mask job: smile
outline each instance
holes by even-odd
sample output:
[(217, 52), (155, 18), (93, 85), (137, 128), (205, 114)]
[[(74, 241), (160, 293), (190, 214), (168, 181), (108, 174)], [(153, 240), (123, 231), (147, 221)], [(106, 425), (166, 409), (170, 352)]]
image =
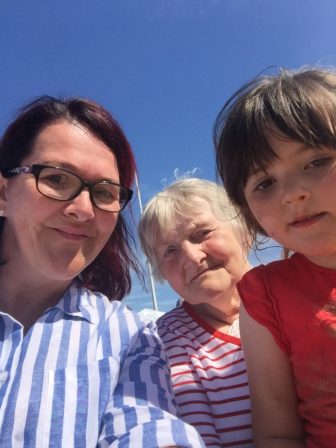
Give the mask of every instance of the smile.
[(290, 226), (295, 227), (308, 227), (320, 221), (326, 214), (327, 213), (324, 212), (313, 215), (312, 215), (300, 217), (296, 219), (291, 223), (290, 222)]
[(208, 268), (204, 269), (196, 274), (194, 277), (192, 277), (189, 283), (190, 284), (192, 283), (203, 275), (203, 274), (214, 271), (222, 267), (222, 265), (215, 265), (217, 266), (206, 267)]
[(207, 269), (204, 270), (198, 273), (191, 279), (190, 283), (191, 283), (198, 279), (199, 278), (205, 273), (209, 271), (208, 267)]
[(60, 236), (68, 240), (73, 241), (80, 241), (84, 240), (88, 238), (88, 235), (83, 233), (84, 232), (78, 229), (64, 229), (54, 228), (53, 230), (57, 232)]

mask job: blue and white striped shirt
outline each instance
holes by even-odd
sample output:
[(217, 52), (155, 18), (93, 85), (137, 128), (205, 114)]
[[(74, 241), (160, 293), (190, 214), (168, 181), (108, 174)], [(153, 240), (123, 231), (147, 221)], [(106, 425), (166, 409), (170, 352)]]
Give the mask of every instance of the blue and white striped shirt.
[(63, 447), (144, 447), (149, 448), (170, 446), (191, 447), (203, 447), (202, 443), (196, 431), (175, 417), (176, 411), (166, 363), (166, 356), (151, 324), (146, 325), (137, 316), (119, 302), (109, 302), (106, 297), (83, 288), (75, 281), (56, 306), (47, 310), (25, 335), (21, 324), (7, 314), (0, 313), (0, 448)]

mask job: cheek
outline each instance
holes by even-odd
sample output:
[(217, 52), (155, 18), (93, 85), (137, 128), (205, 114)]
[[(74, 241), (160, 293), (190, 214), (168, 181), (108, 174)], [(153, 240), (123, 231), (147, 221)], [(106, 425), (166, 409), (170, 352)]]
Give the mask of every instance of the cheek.
[(260, 207), (260, 204), (256, 201), (252, 200), (251, 198), (247, 197), (246, 200), (247, 205), (250, 212), (257, 220), (257, 213), (258, 215), (263, 208), (264, 207)]
[(5, 214), (9, 219), (11, 218), (20, 224), (20, 221), (33, 225), (35, 223), (43, 222), (59, 210), (62, 205), (58, 202), (47, 198), (43, 196), (37, 191), (34, 179), (27, 179), (23, 175), (16, 178), (18, 179), (12, 179), (8, 185), (6, 196)]
[(176, 263), (165, 267), (161, 269), (161, 272), (164, 278), (169, 284), (175, 288), (179, 288), (182, 283), (182, 273), (178, 268)]
[(273, 211), (271, 215), (270, 211), (271, 207), (272, 206), (268, 205), (267, 206), (258, 202), (253, 201), (253, 202), (248, 203), (249, 211), (252, 216), (258, 223), (262, 228), (266, 230), (265, 227), (265, 223), (267, 223), (269, 219), (269, 217), (273, 215)]
[(227, 234), (225, 235), (219, 235), (209, 240), (204, 243), (204, 248), (207, 254), (211, 256), (220, 260), (227, 260), (230, 258), (239, 256), (242, 252), (242, 248), (234, 234)]
[(43, 207), (34, 205), (34, 202), (26, 200), (23, 197), (23, 200), (9, 201), (8, 200), (5, 212), (6, 219), (8, 223), (15, 231), (17, 238), (23, 239), (27, 238), (27, 234), (31, 235), (35, 234), (40, 226), (46, 219), (48, 215), (48, 211)]
[(228, 256), (228, 246), (227, 241), (224, 237), (219, 237), (207, 242), (203, 245), (204, 249), (205, 252), (211, 257), (215, 258), (219, 260), (226, 260)]
[(104, 239), (108, 240), (115, 230), (121, 232), (121, 230), (120, 226), (116, 229), (118, 221), (118, 215), (110, 214), (112, 215), (106, 215), (96, 216), (96, 225), (102, 239)]
[(278, 222), (279, 218), (279, 214), (280, 208), (278, 207), (272, 207), (272, 205), (267, 206), (269, 207), (260, 207), (260, 206), (254, 211), (253, 216), (254, 216), (256, 220), (265, 231), (268, 232), (272, 229), (275, 223)]

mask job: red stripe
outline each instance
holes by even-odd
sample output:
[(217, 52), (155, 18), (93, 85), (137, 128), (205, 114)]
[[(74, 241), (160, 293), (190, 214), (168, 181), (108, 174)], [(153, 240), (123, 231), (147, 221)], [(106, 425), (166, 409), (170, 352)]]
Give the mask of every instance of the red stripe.
[(251, 412), (248, 408), (244, 410), (226, 413), (218, 414), (214, 414), (210, 412), (202, 411), (197, 411), (181, 413), (180, 415), (181, 417), (185, 417), (195, 415), (206, 415), (214, 418), (215, 419), (222, 419), (222, 418), (238, 416), (250, 414)]
[[(162, 339), (167, 350), (169, 351), (173, 349), (180, 349), (185, 350), (189, 349), (193, 352), (195, 351), (195, 347), (189, 344), (184, 344), (182, 348), (180, 344), (175, 344), (169, 345), (171, 344), (166, 341), (165, 341), (163, 337), (161, 335), (161, 339)], [(207, 353), (212, 353), (222, 347), (229, 344), (226, 342), (222, 342), (224, 343), (218, 344), (214, 347), (210, 349), (206, 349), (206, 351), (203, 346), (202, 349)], [(195, 337), (193, 340), (198, 342), (198, 344), (200, 344), (199, 339), (198, 341)], [(180, 336), (179, 338), (176, 338), (176, 340), (180, 340)], [(190, 336), (188, 339), (190, 340)]]
[[(216, 401), (211, 401), (211, 405), (220, 405), (237, 402), (247, 400), (249, 400), (249, 395), (245, 395), (245, 396), (236, 397), (232, 397), (231, 399), (220, 400)], [(184, 401), (183, 403), (179, 403), (180, 408), (184, 406), (190, 405), (201, 404), (209, 404), (208, 399), (207, 401), (195, 400), (192, 400), (188, 401)]]
[[(201, 376), (200, 374), (197, 375), (199, 379), (199, 381), (191, 380), (193, 381), (189, 380), (186, 382), (188, 384), (192, 382), (195, 382), (201, 384), (202, 381), (206, 382), (210, 382), (218, 380), (224, 380), (242, 376), (242, 372), (238, 372), (233, 374), (220, 376), (217, 375), (212, 377)], [(172, 378), (176, 376), (177, 377), (180, 375), (184, 374), (184, 375), (192, 373), (196, 373), (196, 371), (187, 371), (183, 372), (178, 375), (176, 374), (172, 375)], [(174, 387), (181, 384), (185, 384), (185, 382), (181, 382), (181, 383), (176, 382), (173, 386)], [(219, 388), (216, 390), (225, 390), (225, 388)], [(233, 386), (236, 387), (236, 385)]]
[[(191, 366), (195, 368), (193, 369), (201, 370), (205, 372), (206, 372), (211, 369), (219, 371), (228, 369), (229, 368), (233, 366), (244, 362), (241, 358), (238, 360), (233, 361), (230, 363), (228, 363), (221, 367), (211, 366), (212, 365), (206, 366), (198, 365), (191, 363), (179, 362), (181, 363), (171, 363), (171, 368), (177, 367), (180, 366)], [(245, 373), (246, 371), (247, 370), (242, 371)]]
[[(242, 387), (246, 387), (248, 383), (242, 383), (240, 384), (227, 386), (223, 386), (211, 389), (212, 388), (208, 388), (196, 391), (190, 390), (178, 392), (176, 391), (175, 395), (181, 395), (184, 393), (199, 392), (210, 393), (214, 393), (223, 391), (227, 391), (233, 389), (241, 388)], [(192, 380), (193, 381), (186, 381), (174, 384), (173, 386), (174, 390), (183, 385), (192, 384), (201, 384), (201, 382)]]

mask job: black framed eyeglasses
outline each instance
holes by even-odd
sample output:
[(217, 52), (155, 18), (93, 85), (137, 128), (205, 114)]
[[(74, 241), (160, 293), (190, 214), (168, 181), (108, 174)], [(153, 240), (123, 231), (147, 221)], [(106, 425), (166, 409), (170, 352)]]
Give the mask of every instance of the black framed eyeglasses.
[(36, 188), (43, 196), (60, 201), (67, 201), (75, 198), (86, 188), (88, 189), (91, 201), (97, 208), (109, 212), (119, 212), (123, 210), (131, 199), (134, 192), (130, 189), (108, 180), (102, 180), (95, 182), (90, 182), (83, 180), (80, 176), (66, 169), (53, 166), (38, 164), (31, 165), (1, 170), (2, 175), (7, 178), (21, 174), (32, 174), (36, 180)]

